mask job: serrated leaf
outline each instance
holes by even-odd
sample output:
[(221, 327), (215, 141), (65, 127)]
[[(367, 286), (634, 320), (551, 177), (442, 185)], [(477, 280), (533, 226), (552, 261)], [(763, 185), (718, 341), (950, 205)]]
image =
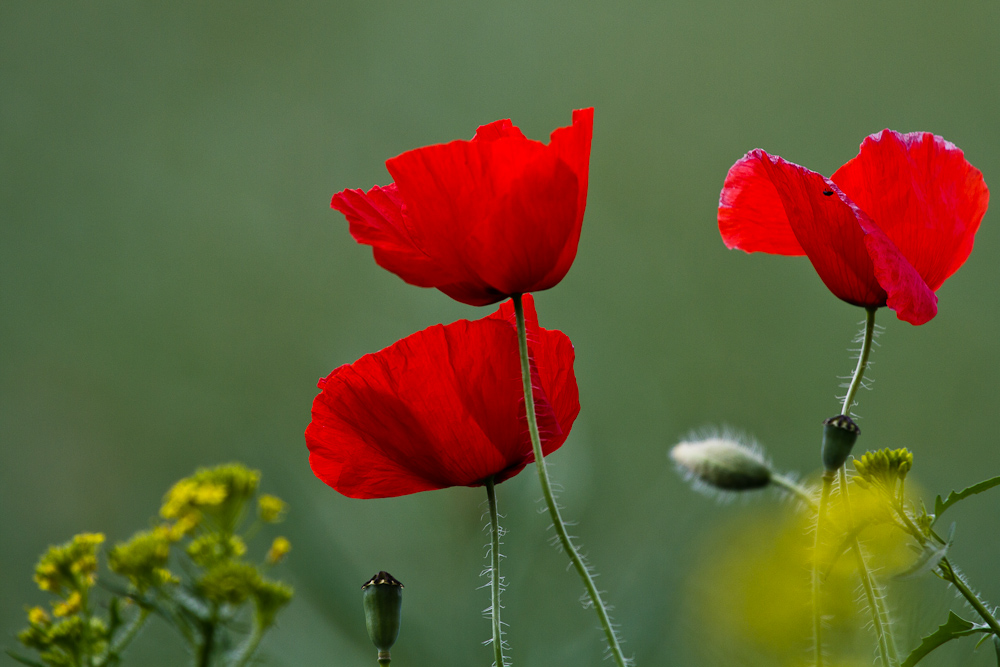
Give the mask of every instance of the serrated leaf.
[(927, 655), (940, 646), (953, 639), (970, 635), (980, 632), (992, 632), (988, 626), (979, 626), (958, 616), (953, 612), (949, 612), (948, 620), (933, 633), (922, 638), (921, 644), (911, 652), (900, 667), (913, 667)]
[(14, 653), (14, 652), (8, 650), (5, 651), (7, 655), (16, 661), (24, 665), (28, 665), (30, 667), (48, 667), (42, 663), (37, 662), (24, 657)]
[(939, 494), (935, 499), (934, 522), (936, 523), (940, 518), (941, 514), (954, 504), (969, 497), (983, 492), (997, 486), (1000, 486), (1000, 475), (971, 486), (958, 492), (952, 490), (944, 501)]

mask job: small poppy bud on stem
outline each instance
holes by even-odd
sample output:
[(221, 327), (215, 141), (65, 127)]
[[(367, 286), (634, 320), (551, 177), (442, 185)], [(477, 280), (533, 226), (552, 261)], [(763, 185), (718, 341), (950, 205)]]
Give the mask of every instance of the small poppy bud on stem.
[(826, 469), (832, 471), (836, 470), (843, 466), (855, 443), (860, 433), (859, 427), (846, 415), (839, 415), (823, 421), (824, 425), (822, 445), (822, 460)]
[(681, 442), (671, 450), (670, 456), (685, 475), (709, 486), (725, 491), (743, 491), (761, 488), (769, 485), (772, 481), (772, 470), (759, 452), (748, 446), (731, 439), (719, 437), (712, 437), (704, 440), (692, 442)]
[(381, 571), (363, 585), (363, 602), (368, 633), (378, 652), (378, 665), (386, 666), (390, 664), (390, 650), (399, 634), (403, 585), (387, 572)]

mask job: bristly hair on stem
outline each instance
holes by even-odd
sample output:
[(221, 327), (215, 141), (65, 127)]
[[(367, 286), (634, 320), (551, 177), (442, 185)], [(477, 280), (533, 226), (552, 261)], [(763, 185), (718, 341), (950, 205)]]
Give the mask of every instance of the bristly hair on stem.
[(609, 652), (619, 667), (627, 667), (634, 662), (625, 657), (621, 647), (621, 641), (608, 613), (608, 608), (603, 601), (601, 595), (594, 582), (594, 572), (565, 528), (567, 524), (562, 519), (560, 509), (556, 502), (546, 468), (534, 405), (526, 327), (521, 294), (514, 294), (512, 298), (515, 310), (526, 417), (539, 480), (557, 538), (581, 579), (604, 632)]
[(485, 482), (487, 497), (489, 520), (483, 530), (489, 530), (491, 540), (486, 546), (490, 565), (482, 571), (481, 576), (488, 575), (489, 579), (487, 585), (491, 590), (491, 605), (484, 610), (484, 616), (491, 620), (492, 637), (482, 643), (492, 644), (494, 655), (494, 667), (507, 667), (511, 664), (504, 654), (509, 648), (504, 638), (503, 624), (500, 619), (501, 602), (500, 597), (506, 586), (503, 577), (498, 573), (502, 556), (500, 549), (505, 532), (499, 523), (500, 516), (497, 507), (494, 478), (490, 476)]

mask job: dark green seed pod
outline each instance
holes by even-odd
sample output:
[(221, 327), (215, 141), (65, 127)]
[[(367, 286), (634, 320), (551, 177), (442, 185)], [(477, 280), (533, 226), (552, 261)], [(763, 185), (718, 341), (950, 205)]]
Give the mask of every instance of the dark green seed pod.
[(388, 652), (395, 642), (399, 633), (400, 623), (403, 585), (386, 571), (381, 571), (363, 585), (363, 602), (368, 633), (373, 643), (378, 650), (381, 658), (383, 652), (388, 658)]
[(838, 415), (824, 421), (822, 448), (822, 457), (823, 463), (827, 470), (833, 471), (839, 469), (844, 464), (852, 449), (860, 433), (859, 427), (847, 415)]

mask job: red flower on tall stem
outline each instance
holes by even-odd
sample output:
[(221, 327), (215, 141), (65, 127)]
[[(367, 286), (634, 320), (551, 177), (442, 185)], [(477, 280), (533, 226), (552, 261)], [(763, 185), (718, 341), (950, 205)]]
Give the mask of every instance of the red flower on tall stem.
[(758, 149), (750, 152), (729, 170), (720, 198), (718, 223), (726, 247), (782, 255), (807, 255), (825, 285), (842, 301), (868, 308), (887, 306), (895, 310), (898, 318), (919, 326), (937, 315), (937, 289), (965, 262), (973, 247), (974, 236), (987, 209), (989, 194), (980, 171), (967, 162), (960, 148), (931, 133), (902, 134), (888, 129), (865, 138), (858, 154), (829, 178)]
[(586, 203), (593, 117), (593, 108), (573, 111), (573, 125), (555, 130), (548, 144), (528, 139), (507, 119), (479, 127), (472, 141), (458, 140), (408, 151), (385, 162), (394, 182), (386, 186), (374, 186), (370, 190), (348, 189), (334, 195), (331, 206), (346, 215), (355, 241), (372, 246), (376, 263), (413, 285), (436, 288), (460, 302), (478, 306), (494, 303), (509, 296), (549, 289), (561, 281), (575, 259)]
[[(477, 486), (493, 475), (495, 483), (510, 478), (534, 460), (527, 426), (513, 305), (508, 301), (487, 318), (430, 327), (349, 365), (339, 367), (318, 383), (322, 391), (313, 402), (312, 420), (305, 434), (310, 453), (310, 464), (316, 476), (346, 496), (357, 498), (391, 497), (452, 486)], [(530, 294), (524, 297), (535, 407), (545, 456), (562, 446), (581, 407), (573, 367), (574, 349), (565, 333), (540, 329)]]

